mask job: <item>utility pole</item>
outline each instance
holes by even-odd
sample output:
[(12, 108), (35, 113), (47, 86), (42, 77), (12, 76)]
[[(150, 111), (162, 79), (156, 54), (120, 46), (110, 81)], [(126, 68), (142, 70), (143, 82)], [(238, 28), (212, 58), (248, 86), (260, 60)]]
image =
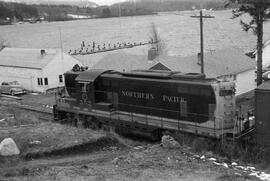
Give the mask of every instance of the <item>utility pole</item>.
[(121, 17), (121, 5), (119, 1), (118, 7), (119, 13), (119, 17)]
[(207, 15), (203, 16), (202, 10), (200, 10), (200, 14), (199, 16), (195, 15), (196, 16), (190, 16), (193, 18), (200, 18), (200, 45), (201, 43), (200, 47), (201, 51), (200, 49), (201, 53), (200, 51), (201, 55), (200, 54), (201, 61), (201, 73), (204, 74), (204, 47), (203, 43), (204, 45), (203, 36), (203, 18), (214, 18), (214, 16)]
[(59, 27), (59, 33), (60, 37), (58, 38), (60, 38), (60, 42), (61, 54), (61, 58), (63, 61), (63, 49), (62, 38), (61, 27)]

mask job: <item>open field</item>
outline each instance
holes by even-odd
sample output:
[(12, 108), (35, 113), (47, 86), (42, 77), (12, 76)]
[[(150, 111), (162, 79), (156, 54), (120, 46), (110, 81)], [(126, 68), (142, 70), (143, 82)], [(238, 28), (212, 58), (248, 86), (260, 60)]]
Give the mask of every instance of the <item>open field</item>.
[[(180, 12), (147, 16), (113, 18), (105, 19), (95, 19), (74, 21), (45, 23), (37, 24), (28, 24), (4, 26), (0, 26), (0, 34), (8, 43), (12, 47), (47, 48), (61, 48), (60, 37), (60, 28), (61, 30), (63, 48), (66, 53), (70, 49), (79, 48), (82, 41), (89, 43), (96, 42), (101, 44), (105, 43), (130, 42), (144, 42), (149, 40), (151, 23), (154, 22), (158, 30), (160, 35), (164, 41), (168, 50), (168, 55), (174, 55), (185, 56), (197, 53), (199, 50), (199, 20), (189, 17), (195, 13), (187, 11), (185, 12)], [(239, 22), (240, 19), (230, 19), (232, 15), (230, 11), (212, 11), (204, 13), (215, 16), (215, 19), (206, 19), (204, 23), (205, 47), (205, 51), (215, 50), (230, 47), (238, 48), (245, 52), (253, 49), (256, 45), (256, 38), (253, 34), (242, 31)], [(264, 28), (265, 32), (264, 36), (265, 40), (270, 39), (270, 23), (266, 23)], [(147, 48), (137, 48), (129, 51), (135, 54), (146, 54)], [(85, 61), (91, 61), (91, 56), (77, 56), (76, 58)], [(248, 19), (246, 16), (241, 19)]]

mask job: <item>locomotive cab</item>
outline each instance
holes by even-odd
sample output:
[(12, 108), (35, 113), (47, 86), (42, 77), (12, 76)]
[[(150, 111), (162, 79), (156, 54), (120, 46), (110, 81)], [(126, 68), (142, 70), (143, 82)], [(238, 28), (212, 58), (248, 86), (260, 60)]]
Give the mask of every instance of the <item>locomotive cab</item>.
[(79, 74), (79, 72), (69, 71), (64, 74), (65, 85), (67, 92), (69, 96), (69, 97), (74, 98), (76, 97), (77, 91), (76, 81), (75, 80), (76, 78)]
[(94, 69), (90, 70), (87, 70), (83, 72), (82, 72), (75, 78), (77, 89), (77, 93), (76, 100), (81, 104), (86, 104), (97, 109), (108, 111), (112, 109), (113, 105), (112, 100), (113, 94), (112, 92), (102, 91), (103, 90), (100, 84), (101, 80), (100, 82), (99, 78), (104, 73), (108, 73), (111, 71), (109, 70), (105, 70)]
[(90, 87), (92, 87), (91, 83), (89, 82), (79, 81), (76, 83), (77, 91), (77, 100), (78, 102), (86, 104), (86, 103), (91, 104), (91, 94)]
[(90, 92), (91, 82), (82, 80), (80, 80), (80, 74), (83, 72), (78, 72), (70, 71), (66, 73), (65, 74), (65, 81), (66, 89), (68, 93), (69, 97), (74, 99), (78, 102), (83, 103), (90, 103), (91, 101), (90, 96), (91, 98)]

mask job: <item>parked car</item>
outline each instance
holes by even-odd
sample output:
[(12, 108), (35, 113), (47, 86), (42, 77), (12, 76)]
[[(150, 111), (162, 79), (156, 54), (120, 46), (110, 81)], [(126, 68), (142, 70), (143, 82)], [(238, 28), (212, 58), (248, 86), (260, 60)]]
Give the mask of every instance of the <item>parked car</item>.
[(12, 81), (14, 82), (2, 82), (1, 86), (0, 89), (1, 87), (1, 92), (5, 94), (16, 95), (20, 94), (24, 94), (28, 92), (16, 81)]
[(267, 72), (264, 72), (262, 78), (264, 79), (262, 80), (268, 81), (266, 80), (270, 80), (270, 71), (265, 71)]

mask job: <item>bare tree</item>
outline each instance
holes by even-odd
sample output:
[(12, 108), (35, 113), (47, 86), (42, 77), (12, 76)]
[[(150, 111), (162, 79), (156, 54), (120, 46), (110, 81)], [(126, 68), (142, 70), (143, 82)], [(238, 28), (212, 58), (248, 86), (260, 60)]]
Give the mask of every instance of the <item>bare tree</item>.
[(7, 43), (5, 39), (1, 36), (0, 37), (0, 52), (5, 46), (6, 48), (6, 43)]
[(261, 84), (262, 82), (262, 63), (263, 43), (263, 24), (270, 16), (270, 1), (268, 0), (227, 0), (226, 3), (225, 7), (230, 4), (239, 4), (238, 8), (233, 10), (233, 18), (236, 18), (242, 16), (242, 15), (247, 13), (252, 17), (251, 21), (247, 23), (240, 20), (240, 24), (241, 24), (244, 31), (247, 31), (252, 30), (255, 35), (257, 35), (257, 86)]
[(155, 24), (153, 23), (152, 22), (151, 27), (150, 35), (149, 37), (150, 41), (152, 44), (157, 50), (157, 52), (158, 56), (163, 55), (167, 55), (167, 52), (165, 43), (161, 38), (159, 34)]

